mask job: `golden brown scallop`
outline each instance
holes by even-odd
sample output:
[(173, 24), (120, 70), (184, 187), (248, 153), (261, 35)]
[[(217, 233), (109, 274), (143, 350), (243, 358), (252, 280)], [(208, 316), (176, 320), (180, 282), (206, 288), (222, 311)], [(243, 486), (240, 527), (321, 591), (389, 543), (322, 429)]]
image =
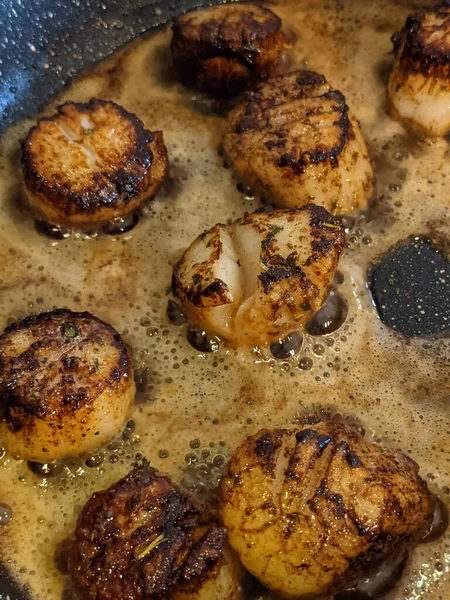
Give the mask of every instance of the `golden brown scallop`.
[(264, 344), (302, 326), (323, 303), (327, 296), (344, 244), (344, 230), (323, 207), (308, 205), (300, 209), (253, 213), (228, 225), (219, 224), (198, 237), (185, 252), (174, 269), (173, 290), (190, 322), (229, 341), (233, 345), (252, 346)]
[(286, 75), (270, 78), (247, 92), (239, 105), (229, 114), (227, 130), (223, 139), (224, 150), (235, 171), (237, 178), (244, 182), (257, 194), (279, 207), (286, 208), (300, 207), (311, 202), (323, 206), (334, 214), (346, 214), (365, 207), (372, 190), (373, 174), (366, 146), (356, 119), (349, 110), (344, 96), (340, 91), (332, 89), (323, 76), (311, 71), (295, 71)]
[(80, 600), (111, 600), (115, 599), (140, 600), (156, 599), (175, 600), (237, 600), (241, 598), (241, 568), (228, 546), (224, 529), (165, 476), (158, 473), (145, 462), (108, 489), (94, 494), (84, 507), (78, 521), (69, 563), (72, 580)]
[(30, 205), (41, 219), (51, 224), (69, 228), (96, 229), (109, 222), (122, 218), (141, 207), (146, 200), (153, 197), (167, 173), (168, 159), (161, 132), (150, 132), (137, 117), (116, 104), (93, 98), (89, 103), (67, 103), (59, 107), (55, 115), (40, 120), (30, 131), (22, 146), (22, 157), (26, 197)]
[(240, 91), (247, 85), (263, 76), (274, 73), (281, 52), (289, 44), (281, 29), (281, 21), (272, 11), (257, 4), (240, 3), (220, 5), (187, 13), (177, 18), (173, 25), (173, 35), (171, 48), (177, 73), (182, 83), (189, 86), (196, 85), (214, 94), (230, 96)]
[(44, 463), (64, 457), (82, 454), (102, 445), (119, 430), (134, 399), (135, 389), (130, 351), (114, 329), (99, 319), (86, 312), (77, 313), (62, 309), (29, 317), (8, 327), (0, 337), (0, 438), (8, 451), (25, 459)]
[(418, 542), (428, 530), (433, 518), (434, 498), (418, 474), (418, 465), (404, 454), (388, 450), (362, 439), (343, 425), (326, 421), (300, 429), (264, 430), (246, 439), (236, 451), (230, 462), (228, 474), (222, 480), (220, 494), (220, 514), (227, 531), (231, 545), (247, 569), (269, 588), (289, 598), (315, 597), (335, 592), (350, 586), (359, 578), (384, 561)]
[(408, 121), (418, 128), (434, 136), (443, 136), (450, 128), (450, 7), (445, 4), (428, 9), (424, 9), (408, 17), (404, 27), (391, 37), (394, 46), (395, 60), (388, 87), (389, 97), (394, 110), (399, 117)]

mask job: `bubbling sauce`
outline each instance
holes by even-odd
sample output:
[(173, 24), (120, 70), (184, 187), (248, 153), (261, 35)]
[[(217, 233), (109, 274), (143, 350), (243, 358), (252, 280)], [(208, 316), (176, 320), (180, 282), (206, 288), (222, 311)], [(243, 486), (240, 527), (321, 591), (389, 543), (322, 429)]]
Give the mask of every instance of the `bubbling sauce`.
[[(444, 503), (449, 503), (450, 469), (450, 340), (444, 337), (406, 340), (380, 323), (366, 284), (368, 267), (398, 241), (413, 234), (449, 239), (450, 220), (448, 140), (418, 140), (386, 113), (386, 78), (392, 62), (390, 36), (419, 4), (413, 0), (347, 0), (282, 0), (272, 6), (299, 40), (290, 57), (291, 67), (307, 67), (323, 73), (334, 87), (341, 89), (360, 122), (373, 159), (377, 180), (374, 198), (366, 214), (347, 219), (348, 239), (337, 289), (347, 309), (337, 328), (329, 327), (327, 314), (320, 329), (296, 338), (292, 353), (288, 347), (276, 359), (269, 348), (248, 352), (232, 349), (199, 331), (194, 335), (173, 306), (167, 311), (172, 268), (186, 247), (204, 230), (257, 208), (260, 202), (234, 180), (217, 151), (225, 124), (224, 115), (207, 97), (179, 86), (170, 67), (169, 30), (142, 37), (75, 82), (59, 101), (87, 102), (93, 96), (117, 102), (138, 115), (149, 129), (163, 129), (171, 164), (170, 179), (131, 230), (126, 223), (105, 235), (45, 235), (34, 227), (34, 219), (18, 200), (21, 184), (18, 144), (35, 121), (31, 118), (12, 128), (2, 139), (0, 190), (1, 232), (0, 327), (25, 315), (58, 307), (90, 311), (116, 328), (133, 349), (139, 396), (123, 432), (92, 455), (64, 461), (61, 473), (50, 466), (33, 466), (0, 450), (0, 551), (2, 560), (36, 600), (58, 600), (71, 594), (60, 560), (55, 562), (55, 551), (72, 532), (83, 504), (95, 490), (104, 489), (125, 474), (142, 456), (191, 491), (211, 501), (230, 453), (245, 437), (263, 427), (287, 426), (322, 407), (331, 414), (338, 412), (360, 422), (371, 439), (408, 453), (420, 464), (422, 476)], [(440, 600), (450, 597), (450, 541), (448, 529), (413, 552), (394, 590), (384, 596), (389, 600)], [(365, 598), (363, 591), (342, 597)], [(55, 110), (56, 101), (45, 110), (46, 116)]]

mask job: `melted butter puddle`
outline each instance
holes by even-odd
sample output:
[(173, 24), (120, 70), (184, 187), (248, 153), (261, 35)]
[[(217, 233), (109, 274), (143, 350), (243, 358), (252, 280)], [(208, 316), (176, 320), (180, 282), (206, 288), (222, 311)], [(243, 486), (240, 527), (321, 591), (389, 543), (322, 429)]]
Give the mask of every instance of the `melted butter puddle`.
[[(130, 418), (135, 423), (134, 444), (117, 437), (93, 456), (66, 463), (63, 473), (53, 478), (34, 475), (24, 462), (0, 453), (1, 476), (0, 499), (3, 507), (0, 552), (23, 584), (29, 585), (34, 599), (59, 600), (66, 582), (53, 561), (56, 547), (71, 534), (82, 505), (95, 490), (104, 489), (125, 474), (137, 457), (144, 455), (157, 467), (201, 496), (211, 500), (228, 456), (244, 437), (262, 428), (289, 424), (321, 408), (355, 417), (376, 440), (409, 453), (420, 465), (423, 476), (444, 501), (449, 499), (450, 469), (444, 449), (449, 447), (449, 435), (444, 426), (450, 382), (449, 340), (413, 340), (407, 344), (380, 324), (366, 287), (367, 266), (400, 239), (427, 231), (429, 221), (439, 223), (442, 234), (449, 235), (450, 212), (447, 192), (450, 169), (446, 156), (447, 142), (416, 142), (384, 113), (385, 89), (379, 74), (390, 52), (389, 34), (401, 26), (411, 6), (388, 1), (347, 3), (342, 11), (332, 10), (327, 2), (279, 1), (274, 9), (300, 38), (292, 62), (322, 71), (336, 88), (343, 90), (355, 115), (360, 119), (373, 157), (378, 181), (375, 201), (367, 219), (349, 220), (349, 244), (340, 266), (345, 280), (337, 286), (348, 307), (346, 319), (336, 331), (320, 337), (303, 332), (300, 349), (291, 356), (288, 347), (277, 360), (266, 350), (256, 356), (222, 347), (207, 353), (201, 343), (194, 349), (187, 339), (187, 326), (173, 307), (167, 314), (172, 266), (196, 236), (216, 223), (234, 219), (260, 206), (256, 200), (241, 195), (229, 169), (224, 169), (216, 150), (225, 124), (207, 98), (174, 84), (167, 56), (170, 32), (161, 32), (133, 43), (78, 81), (60, 100), (88, 101), (94, 95), (117, 102), (138, 115), (149, 129), (163, 129), (171, 162), (171, 181), (127, 236), (75, 236), (61, 240), (49, 240), (35, 231), (32, 217), (14, 201), (21, 184), (17, 158), (18, 141), (33, 123), (31, 119), (10, 130), (2, 140), (6, 152), (1, 160), (0, 197), (2, 244), (0, 252), (3, 268), (0, 299), (2, 326), (10, 319), (58, 306), (90, 311), (112, 324), (132, 346), (140, 392)], [(416, 548), (398, 586), (406, 600), (437, 600), (450, 595), (446, 578), (450, 568), (449, 534)], [(393, 591), (386, 598), (399, 600)]]

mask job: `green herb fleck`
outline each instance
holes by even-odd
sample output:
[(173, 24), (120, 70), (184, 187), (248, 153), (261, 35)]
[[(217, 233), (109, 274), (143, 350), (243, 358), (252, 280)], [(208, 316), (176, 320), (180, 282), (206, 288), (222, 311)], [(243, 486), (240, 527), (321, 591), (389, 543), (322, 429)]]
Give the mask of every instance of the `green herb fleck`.
[(35, 401), (39, 400), (40, 396), (41, 395), (37, 392), (33, 392), (31, 395), (31, 400)]
[(93, 361), (93, 363), (90, 370), (92, 371), (90, 372), (97, 372), (99, 368), (99, 360), (96, 358), (94, 358)]
[(308, 302), (306, 302), (302, 304), (301, 303), (300, 307), (303, 311), (307, 311), (311, 310), (311, 304)]
[(145, 545), (141, 551), (139, 547), (139, 549), (136, 557), (139, 561), (140, 560), (146, 556), (155, 548), (161, 543), (165, 541), (164, 535), (162, 534), (158, 536), (151, 542), (152, 543)]
[(337, 224), (327, 223), (322, 223), (322, 227), (324, 227), (330, 229), (340, 229), (341, 227), (341, 226)]
[(283, 230), (283, 227), (279, 226), (274, 226), (268, 234), (266, 238), (262, 241), (261, 245), (262, 249), (266, 249), (270, 244), (273, 239), (277, 234)]
[(269, 269), (265, 260), (261, 254), (260, 257), (260, 265), (263, 271), (268, 271)]
[(133, 192), (133, 185), (131, 184), (125, 184), (125, 188), (126, 192), (130, 193)]
[(84, 129), (83, 132), (83, 134), (87, 136), (92, 134), (93, 132), (93, 130), (91, 129)]
[(96, 343), (100, 346), (103, 346), (104, 344), (103, 340), (99, 337), (97, 336), (95, 339)]
[(201, 280), (201, 276), (197, 273), (192, 276), (193, 281), (195, 284), (199, 284)]
[(75, 338), (79, 336), (79, 331), (77, 327), (71, 323), (65, 323), (62, 328), (63, 335), (66, 337), (71, 338)]

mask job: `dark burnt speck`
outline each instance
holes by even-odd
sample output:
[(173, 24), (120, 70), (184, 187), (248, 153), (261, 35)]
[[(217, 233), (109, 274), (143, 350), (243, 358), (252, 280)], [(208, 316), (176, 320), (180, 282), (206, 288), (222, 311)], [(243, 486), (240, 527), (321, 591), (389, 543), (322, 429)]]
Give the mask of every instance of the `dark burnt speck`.
[(260, 457), (264, 457), (270, 459), (273, 455), (275, 451), (277, 446), (274, 442), (270, 433), (265, 433), (259, 437), (256, 441), (255, 448), (255, 452), (256, 456)]
[(317, 443), (320, 450), (322, 451), (329, 445), (332, 440), (330, 436), (322, 434), (321, 434), (317, 436)]
[(349, 465), (353, 468), (361, 467), (362, 466), (362, 462), (358, 456), (354, 454), (348, 453), (346, 456), (346, 460)]
[(303, 443), (312, 439), (316, 436), (316, 432), (310, 429), (306, 429), (299, 432), (297, 432), (296, 436), (297, 442), (302, 443)]

